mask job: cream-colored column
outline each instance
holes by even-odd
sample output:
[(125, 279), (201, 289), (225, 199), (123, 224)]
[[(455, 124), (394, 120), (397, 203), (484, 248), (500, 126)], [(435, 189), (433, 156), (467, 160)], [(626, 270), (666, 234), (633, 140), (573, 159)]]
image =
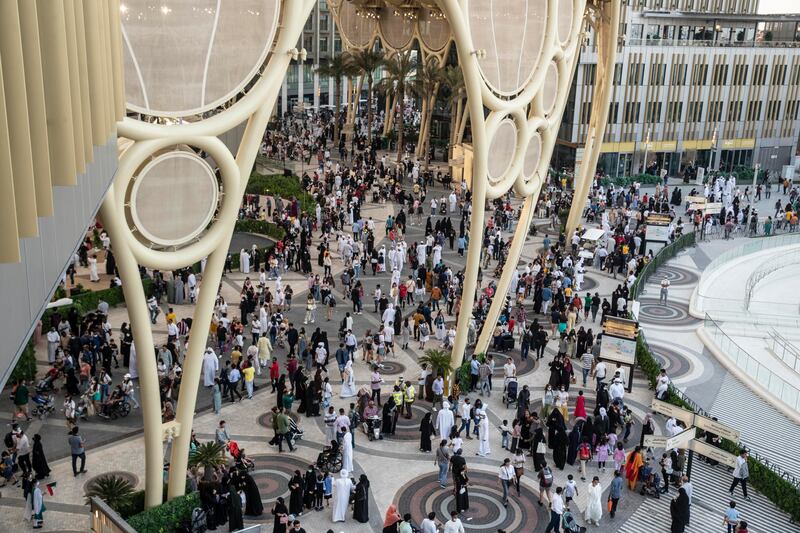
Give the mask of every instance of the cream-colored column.
[(476, 353), (486, 352), (499, 316), (505, 305), (506, 298), (512, 278), (522, 252), (541, 189), (541, 186), (535, 194), (527, 197), (524, 202), (522, 211), (515, 231), (502, 274), (497, 284), (496, 291), (476, 345), (474, 351)]
[(14, 189), (12, 197), (15, 202), (19, 237), (34, 237), (38, 235), (37, 207), (35, 197), (35, 185), (26, 94), (22, 43), (17, 2), (12, 1), (0, 2), (0, 55), (2, 59), (5, 98), (7, 103), (6, 116), (8, 131), (14, 133), (9, 135)]
[(599, 22), (596, 26), (598, 45), (598, 56), (596, 82), (593, 94), (592, 112), (585, 144), (584, 160), (575, 179), (573, 199), (567, 221), (565, 233), (569, 242), (573, 233), (579, 224), (596, 168), (607, 123), (617, 51), (621, 8), (620, 0), (614, 0), (602, 3), (599, 9)]
[(3, 192), (0, 196), (0, 263), (15, 263), (20, 261), (20, 254), (16, 210), (14, 199), (14, 187), (10, 143), (8, 125), (6, 121), (6, 104), (2, 68), (3, 57), (0, 55), (0, 186)]
[(122, 120), (125, 114), (125, 95), (122, 46), (120, 6), (120, 0), (110, 0), (109, 5), (110, 19), (111, 41), (113, 76), (115, 112), (114, 116), (116, 120)]
[[(102, 42), (99, 31), (85, 31), (88, 71), (89, 75), (90, 103), (93, 145), (104, 145), (108, 138), (108, 125), (109, 119), (106, 115), (106, 104), (105, 100), (108, 96), (105, 90), (102, 46)], [(83, 4), (85, 29), (98, 28), (101, 23), (101, 19), (99, 15), (100, 8), (98, 2), (90, 1)]]
[[(168, 491), (169, 499), (185, 494), (185, 474), (187, 470), (190, 437), (202, 368), (202, 358), (206, 345), (205, 332), (209, 331), (212, 313), (236, 219), (217, 220), (216, 224), (224, 224), (226, 231), (217, 248), (208, 257), (192, 326), (199, 334), (190, 336), (189, 348), (184, 359), (183, 372), (184, 376), (177, 406), (175, 421), (180, 425), (180, 434), (173, 440)], [(277, 66), (267, 95), (259, 109), (251, 116), (245, 129), (236, 159), (240, 177), (238, 191), (232, 191), (240, 199), (245, 191), (250, 171), (257, 155), (270, 114), (277, 101), (281, 82), (289, 65), (289, 56), (279, 56), (282, 60)], [(313, 5), (313, 0), (284, 2), (283, 32), (300, 31)], [(288, 37), (281, 36), (276, 47), (282, 49)]]
[(123, 225), (126, 219), (117, 210), (115, 204), (114, 184), (109, 189), (100, 210), (100, 215), (104, 225), (110, 236), (120, 276), (124, 281), (122, 286), (132, 329), (136, 351), (136, 359), (141, 395), (141, 406), (144, 424), (145, 484), (145, 507), (150, 508), (161, 504), (163, 499), (163, 462), (161, 404), (152, 331), (144, 290), (138, 268), (138, 264), (130, 248), (124, 244), (126, 230)]
[(79, 78), (82, 129), (83, 133), (85, 159), (87, 164), (92, 162), (94, 157), (90, 103), (90, 94), (88, 65), (86, 45), (85, 24), (83, 8), (84, 0), (74, 0), (74, 10)]
[(80, 93), (81, 88), (76, 25), (75, 16), (75, 3), (83, 0), (64, 0), (65, 23), (67, 42), (67, 55), (69, 71), (69, 83), (71, 101), (73, 136), (75, 152), (76, 172), (80, 175), (85, 171), (86, 161), (84, 144), (82, 99)]
[(52, 216), (54, 212), (49, 152), (43, 76), (36, 2), (29, 0), (19, 0), (18, 3), (24, 62), (25, 66), (24, 73), (27, 101), (31, 152), (37, 156), (33, 158), (34, 184), (37, 212), (39, 216)]
[(73, 186), (77, 184), (75, 151), (68, 65), (64, 6), (63, 2), (51, 2), (43, 0), (37, 0), (37, 12), (42, 60), (42, 67), (45, 93), (49, 152), (52, 184), (58, 186)]
[(112, 62), (112, 57), (114, 52), (112, 48), (111, 35), (109, 5), (109, 1), (102, 1), (101, 4), (100, 18), (102, 30), (101, 34), (103, 45), (103, 58), (104, 78), (106, 94), (106, 110), (108, 121), (107, 138), (114, 129), (116, 121), (116, 115), (114, 85), (114, 70)]
[[(465, 354), (468, 330), (474, 304), (485, 219), (485, 206), (487, 190), (487, 162), (488, 140), (484, 127), (474, 127), (473, 134), (474, 158), (473, 162), (472, 197), (472, 208), (469, 245), (466, 260), (466, 264), (456, 336), (451, 354), (451, 368), (456, 369), (461, 365)], [(471, 49), (471, 41), (468, 28), (456, 0), (438, 0), (451, 25), (464, 77), (467, 96), (467, 104), (472, 117), (483, 117), (482, 88), (482, 81), (476, 58)], [(450, 384), (454, 382), (451, 376)]]

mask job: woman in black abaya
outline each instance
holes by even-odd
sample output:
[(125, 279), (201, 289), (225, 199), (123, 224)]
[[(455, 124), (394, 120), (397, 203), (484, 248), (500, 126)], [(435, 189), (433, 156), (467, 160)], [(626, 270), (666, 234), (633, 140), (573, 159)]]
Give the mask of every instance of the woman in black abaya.
[(431, 413), (429, 412), (424, 415), (419, 428), (420, 434), (420, 451), (427, 452), (431, 452), (431, 439), (434, 431), (434, 427), (431, 421)]
[(229, 531), (233, 532), (243, 528), (242, 500), (235, 487), (231, 486), (229, 489), (227, 501), (228, 503), (228, 513)]
[(583, 424), (586, 423), (582, 420), (578, 420), (569, 435), (569, 444), (567, 454), (566, 462), (571, 465), (574, 465), (577, 455), (578, 447), (581, 441), (581, 435)]
[(50, 471), (44, 452), (41, 440), (41, 436), (39, 434), (35, 434), (33, 438), (32, 459), (32, 467), (36, 474), (36, 478), (40, 480), (49, 477)]
[(245, 509), (245, 514), (248, 516), (261, 516), (263, 513), (263, 505), (258, 487), (251, 475), (244, 471), (240, 471), (239, 474), (240, 480), (240, 484), (244, 492), (246, 498)]
[(553, 445), (553, 459), (557, 468), (563, 470), (566, 462), (567, 454), (568, 437), (564, 430), (559, 428), (555, 434), (555, 441)]
[(355, 488), (354, 505), (353, 518), (360, 523), (365, 523), (369, 522), (369, 488), (370, 484), (366, 475), (362, 474)]
[(533, 455), (534, 469), (538, 472), (543, 466), (545, 462), (545, 452), (547, 448), (546, 442), (542, 428), (536, 428), (531, 447), (531, 451)]
[[(289, 512), (285, 504), (284, 498), (278, 497), (271, 513), (274, 517), (273, 533), (287, 533), (288, 516)], [(281, 521), (282, 517), (286, 522)]]
[(289, 513), (296, 516), (301, 514), (303, 510), (303, 490), (304, 482), (300, 470), (295, 470), (294, 475), (289, 482), (290, 497), (289, 504)]

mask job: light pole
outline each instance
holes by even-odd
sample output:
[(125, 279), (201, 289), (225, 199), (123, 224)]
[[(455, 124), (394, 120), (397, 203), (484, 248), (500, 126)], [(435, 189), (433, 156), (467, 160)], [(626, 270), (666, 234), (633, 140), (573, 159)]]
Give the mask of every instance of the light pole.
[(649, 126), (648, 128), (645, 140), (645, 145), (644, 158), (642, 166), (642, 174), (646, 173), (647, 167), (647, 159), (649, 147), (650, 139), (651, 129)]
[(708, 170), (709, 178), (709, 183), (711, 183), (711, 173), (713, 169), (714, 157), (716, 151), (717, 145), (717, 138), (718, 130), (716, 126), (712, 136), (712, 141), (710, 158)]

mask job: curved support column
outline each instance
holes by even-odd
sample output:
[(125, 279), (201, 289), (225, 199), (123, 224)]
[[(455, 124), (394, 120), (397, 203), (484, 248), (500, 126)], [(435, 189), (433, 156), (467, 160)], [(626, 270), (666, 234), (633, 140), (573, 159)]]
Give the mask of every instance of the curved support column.
[(516, 269), (525, 243), (527, 233), (531, 224), (541, 188), (534, 195), (528, 196), (525, 200), (520, 218), (516, 229), (505, 265), (497, 285), (496, 291), (475, 348), (475, 353), (486, 352), (496, 323), (501, 312), (504, 307), (505, 297), (509, 289), (513, 273)]
[(136, 362), (141, 394), (141, 409), (144, 423), (145, 459), (145, 507), (149, 508), (161, 504), (163, 499), (163, 469), (162, 424), (159, 385), (151, 324), (144, 291), (136, 259), (130, 248), (125, 243), (125, 229), (123, 225), (124, 217), (116, 211), (114, 188), (112, 184), (100, 209), (100, 216), (111, 240), (120, 276), (124, 281), (122, 286), (136, 349)]
[(593, 97), (592, 112), (585, 145), (585, 158), (574, 181), (574, 194), (566, 225), (567, 243), (580, 222), (582, 212), (585, 207), (588, 193), (593, 179), (607, 123), (609, 108), (612, 96), (613, 79), (617, 53), (621, 5), (620, 0), (613, 0), (600, 4), (599, 11), (599, 21), (595, 22), (598, 42), (598, 65)]

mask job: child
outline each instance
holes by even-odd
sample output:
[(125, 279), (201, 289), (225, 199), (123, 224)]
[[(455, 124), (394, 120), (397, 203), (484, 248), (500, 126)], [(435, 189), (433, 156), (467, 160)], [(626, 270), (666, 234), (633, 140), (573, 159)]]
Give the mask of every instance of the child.
[(2, 451), (2, 458), (0, 463), (0, 467), (2, 470), (2, 476), (5, 480), (2, 486), (4, 486), (10, 482), (12, 482), (15, 486), (19, 483), (13, 471), (14, 467), (14, 462), (11, 456), (8, 451)]
[(565, 486), (564, 491), (566, 505), (568, 505), (574, 498), (578, 496), (578, 490), (577, 485), (573, 478), (573, 474), (568, 474), (568, 480)]
[(325, 476), (323, 482), (323, 491), (325, 503), (325, 507), (330, 507), (330, 501), (332, 497), (332, 487), (333, 479), (330, 472), (326, 471)]
[(598, 464), (598, 466), (601, 470), (601, 472), (605, 472), (605, 464), (610, 454), (610, 449), (606, 437), (602, 437), (599, 443), (596, 448), (596, 457)]
[(613, 458), (615, 466), (615, 471), (620, 471), (621, 468), (625, 461), (626, 454), (625, 453), (624, 447), (622, 442), (617, 442), (617, 444), (613, 454)]
[(580, 444), (578, 452), (578, 457), (580, 461), (581, 480), (586, 482), (586, 464), (591, 458), (591, 447), (588, 442), (589, 441), (584, 437), (584, 441)]
[(627, 443), (628, 439), (630, 435), (633, 422), (633, 414), (630, 408), (626, 406), (625, 411), (623, 416), (623, 420), (625, 428), (625, 431), (623, 437), (623, 443)]
[(739, 512), (736, 508), (736, 504), (734, 501), (730, 501), (729, 505), (729, 509), (726, 510), (725, 515), (723, 521), (723, 525), (727, 525), (727, 533), (735, 533), (737, 530), (737, 525), (739, 525), (739, 521), (740, 517)]
[(450, 438), (451, 442), (450, 446), (452, 447), (452, 453), (454, 454), (461, 449), (463, 444), (463, 440), (460, 435), (460, 432), (457, 431), (455, 427), (451, 430), (451, 436)]
[(508, 449), (509, 443), (510, 429), (508, 426), (508, 420), (503, 420), (501, 425), (497, 428), (501, 431), (501, 447), (504, 449)]
[(325, 492), (325, 477), (322, 472), (318, 471), (316, 475), (314, 493), (314, 503), (313, 503), (315, 511), (321, 511), (323, 508), (323, 495)]

